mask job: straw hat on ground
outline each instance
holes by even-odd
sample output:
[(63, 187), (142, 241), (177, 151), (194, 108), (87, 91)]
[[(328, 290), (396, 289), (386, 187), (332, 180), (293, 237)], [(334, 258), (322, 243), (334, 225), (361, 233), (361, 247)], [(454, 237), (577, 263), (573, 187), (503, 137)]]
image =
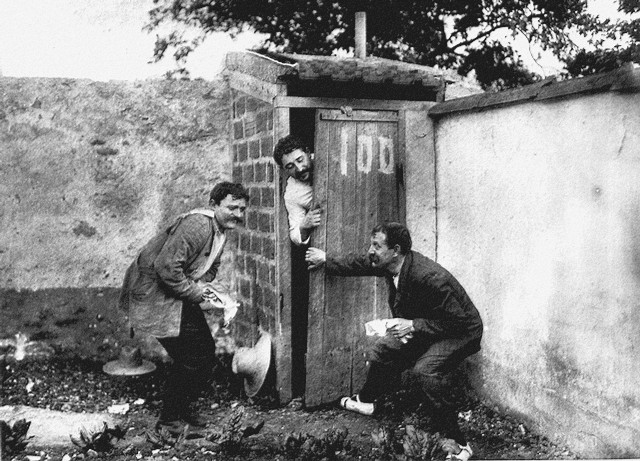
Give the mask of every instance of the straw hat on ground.
[(131, 346), (124, 346), (121, 350), (120, 355), (118, 359), (107, 363), (103, 366), (103, 371), (108, 374), (119, 376), (130, 376), (143, 375), (152, 372), (156, 369), (156, 365), (148, 360), (143, 360), (140, 348)]
[(244, 378), (244, 385), (245, 391), (248, 397), (252, 397), (256, 395), (264, 383), (270, 365), (271, 357), (271, 335), (267, 332), (263, 331), (258, 341), (254, 347), (241, 347), (237, 349), (233, 357), (232, 364), (232, 371), (236, 374)]

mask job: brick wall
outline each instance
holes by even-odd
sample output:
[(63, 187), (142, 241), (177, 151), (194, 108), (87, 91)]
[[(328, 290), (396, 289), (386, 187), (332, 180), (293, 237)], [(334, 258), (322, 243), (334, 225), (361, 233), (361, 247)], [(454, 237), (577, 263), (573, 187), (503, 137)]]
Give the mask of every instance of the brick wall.
[(248, 189), (250, 196), (250, 205), (247, 211), (245, 227), (240, 230), (230, 247), (235, 249), (236, 280), (238, 297), (242, 306), (237, 318), (235, 336), (242, 342), (248, 342), (250, 338), (256, 338), (258, 324), (271, 333), (275, 332), (275, 318), (277, 301), (276, 280), (275, 203), (274, 163), (272, 159), (273, 143), (273, 106), (238, 91), (232, 91), (232, 136), (231, 145), (233, 156), (233, 164), (232, 177), (234, 182), (240, 182)]

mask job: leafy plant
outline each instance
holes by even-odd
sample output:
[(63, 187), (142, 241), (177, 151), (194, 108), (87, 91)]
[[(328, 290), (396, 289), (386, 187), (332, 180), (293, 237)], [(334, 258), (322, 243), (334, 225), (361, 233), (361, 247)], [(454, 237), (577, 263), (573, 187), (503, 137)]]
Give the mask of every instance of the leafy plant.
[(320, 437), (316, 437), (307, 433), (291, 433), (283, 440), (283, 451), (286, 456), (296, 459), (307, 460), (335, 459), (341, 454), (349, 454), (352, 450), (351, 442), (347, 439), (349, 431), (345, 428), (341, 429), (332, 428)]
[(409, 460), (423, 460), (427, 459), (434, 460), (437, 454), (442, 448), (442, 439), (439, 433), (432, 434), (419, 429), (416, 429), (414, 425), (407, 425), (403, 433), (399, 432), (394, 432), (391, 428), (381, 427), (372, 433), (372, 439), (378, 450), (377, 459), (408, 461)]
[(391, 428), (381, 427), (372, 433), (372, 439), (377, 449), (378, 449), (377, 458), (386, 460), (391, 459), (395, 459), (397, 453), (399, 453), (399, 449), (401, 449), (401, 445), (396, 440), (395, 434)]
[(245, 410), (243, 406), (239, 406), (231, 413), (221, 430), (209, 433), (206, 437), (208, 441), (213, 442), (218, 450), (227, 454), (237, 454), (241, 449), (243, 439), (252, 435), (259, 433), (264, 425), (264, 421), (261, 421), (256, 424), (243, 427), (242, 422)]
[(176, 438), (167, 428), (163, 427), (152, 432), (148, 431), (146, 433), (146, 440), (152, 444), (156, 448), (163, 449), (178, 448), (183, 444), (187, 437), (189, 427), (185, 425), (183, 432)]
[(442, 440), (439, 433), (432, 434), (415, 428), (413, 425), (406, 425), (405, 433), (402, 444), (404, 455), (404, 459), (411, 460), (435, 459), (435, 455), (442, 448)]
[(1, 455), (7, 454), (12, 455), (18, 454), (24, 450), (32, 437), (27, 437), (27, 433), (32, 422), (22, 419), (14, 422), (11, 426), (5, 420), (0, 420), (1, 445), (2, 451)]
[(91, 450), (98, 452), (107, 452), (113, 449), (113, 443), (114, 439), (123, 439), (128, 429), (122, 429), (118, 424), (114, 428), (110, 428), (105, 421), (101, 430), (92, 431), (88, 431), (84, 428), (80, 430), (79, 438), (70, 437), (73, 444), (77, 446), (85, 453)]

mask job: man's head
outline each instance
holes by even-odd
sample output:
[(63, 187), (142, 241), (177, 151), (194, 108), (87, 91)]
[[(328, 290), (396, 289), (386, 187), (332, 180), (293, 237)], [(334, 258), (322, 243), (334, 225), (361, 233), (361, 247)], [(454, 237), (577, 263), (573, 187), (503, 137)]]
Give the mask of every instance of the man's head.
[(293, 135), (288, 135), (278, 141), (274, 149), (273, 157), (277, 164), (283, 168), (287, 175), (300, 181), (310, 183), (312, 179), (313, 168), (313, 164), (309, 150), (305, 143), (299, 138)]
[(398, 265), (411, 248), (412, 242), (408, 229), (399, 223), (391, 222), (389, 223), (381, 224), (374, 227), (371, 233), (371, 239), (368, 254), (370, 260), (373, 267), (388, 270), (394, 273), (399, 269)]
[(210, 198), (209, 205), (213, 208), (218, 224), (224, 229), (232, 229), (243, 223), (244, 219), (244, 215), (249, 197), (248, 193), (242, 185), (237, 183), (222, 182), (215, 185), (210, 194)]

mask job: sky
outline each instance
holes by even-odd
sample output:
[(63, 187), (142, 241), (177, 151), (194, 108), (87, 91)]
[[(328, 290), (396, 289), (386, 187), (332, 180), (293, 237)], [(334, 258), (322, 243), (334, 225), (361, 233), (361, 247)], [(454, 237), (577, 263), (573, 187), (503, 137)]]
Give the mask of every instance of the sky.
[[(168, 57), (160, 63), (148, 63), (152, 58), (155, 36), (141, 30), (147, 19), (147, 12), (153, 5), (152, 0), (0, 0), (0, 75), (18, 77), (51, 77), (84, 78), (103, 81), (114, 80), (132, 80), (162, 77), (166, 71), (176, 67)], [(222, 69), (224, 56), (227, 51), (237, 51), (251, 48), (261, 41), (260, 37), (246, 32), (235, 40), (221, 33), (210, 37), (189, 56), (187, 67), (193, 78), (214, 79)], [(535, 62), (522, 40), (522, 58), (538, 72), (545, 75), (557, 73), (560, 69), (559, 62), (547, 56)], [(589, 0), (590, 11), (607, 16), (615, 15), (614, 0)]]
[[(170, 57), (159, 63), (149, 63), (153, 55), (155, 36), (141, 30), (147, 20), (147, 14), (154, 4), (151, 0), (0, 0), (0, 72), (3, 76), (26, 77), (53, 77), (86, 78), (94, 80), (131, 80), (160, 77), (176, 66)], [(220, 72), (224, 55), (228, 51), (251, 48), (260, 41), (260, 37), (250, 34), (244, 34), (235, 41), (225, 34), (220, 33), (208, 38), (189, 58), (188, 67), (193, 78), (213, 79)]]

